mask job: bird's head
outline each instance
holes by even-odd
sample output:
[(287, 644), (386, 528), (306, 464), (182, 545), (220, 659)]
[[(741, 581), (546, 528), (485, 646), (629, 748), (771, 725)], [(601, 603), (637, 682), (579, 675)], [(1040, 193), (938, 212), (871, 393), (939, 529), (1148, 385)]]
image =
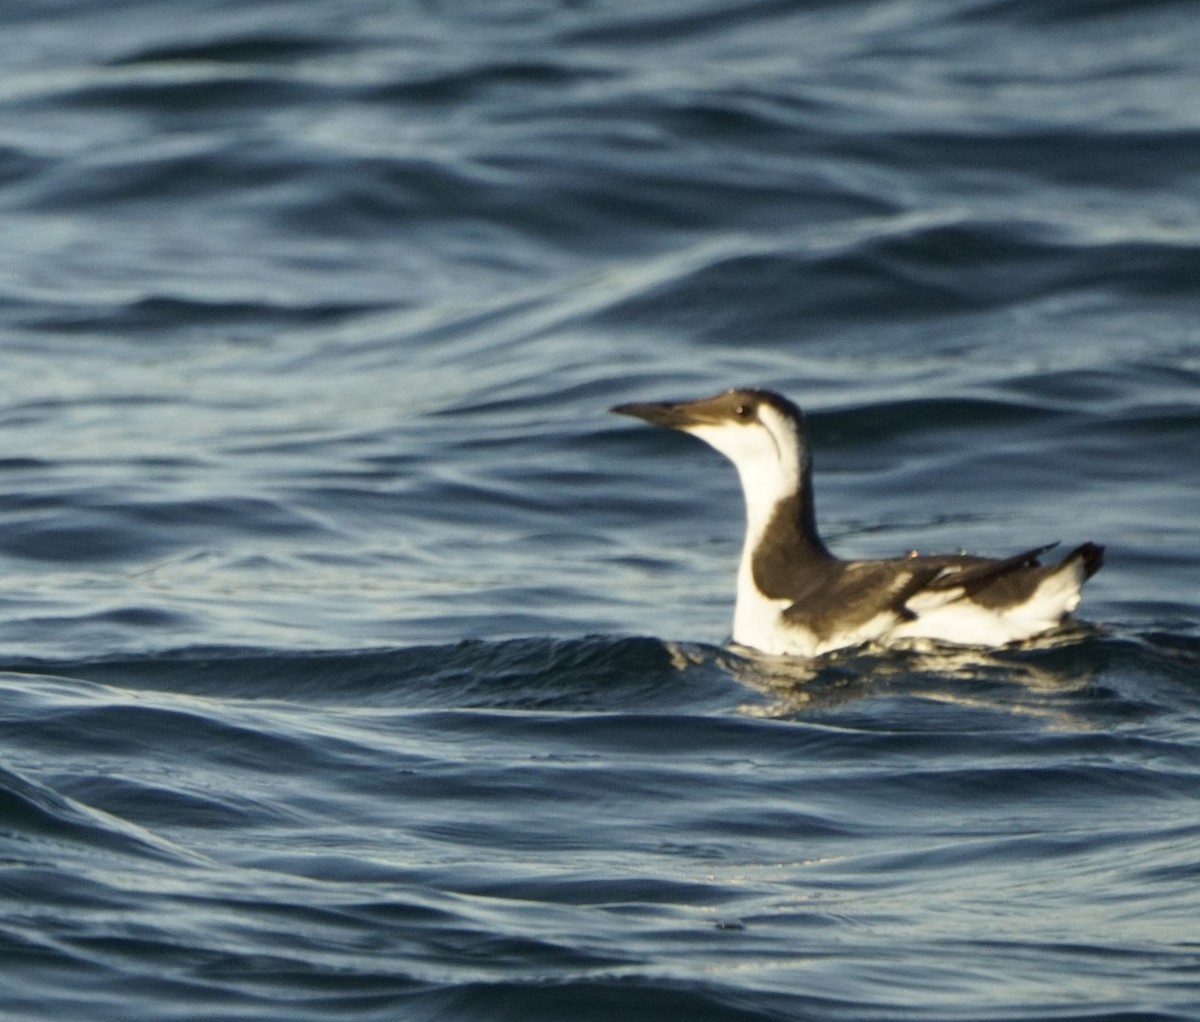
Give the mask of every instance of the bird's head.
[(665, 402), (637, 402), (614, 406), (611, 411), (689, 433), (704, 441), (731, 460), (738, 470), (748, 500), (759, 493), (775, 500), (797, 492), (810, 465), (802, 412), (796, 405), (778, 393), (761, 389), (745, 388), (731, 390), (703, 399)]

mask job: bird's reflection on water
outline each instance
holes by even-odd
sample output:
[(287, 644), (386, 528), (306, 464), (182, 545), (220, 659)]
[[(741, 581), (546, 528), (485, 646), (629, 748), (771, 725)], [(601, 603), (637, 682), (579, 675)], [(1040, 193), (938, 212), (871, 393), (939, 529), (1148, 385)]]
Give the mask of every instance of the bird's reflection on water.
[(1088, 653), (1102, 633), (1093, 626), (1074, 623), (1048, 637), (999, 649), (967, 648), (921, 641), (887, 648), (867, 646), (833, 653), (813, 659), (762, 655), (751, 649), (734, 645), (723, 648), (670, 646), (678, 668), (708, 662), (760, 696), (739, 706), (739, 711), (749, 716), (774, 718), (805, 717), (856, 701), (889, 697), (899, 697), (1038, 718), (1054, 729), (1090, 729), (1096, 725), (1063, 704), (1060, 697), (1088, 689), (1102, 669), (1104, 661)]

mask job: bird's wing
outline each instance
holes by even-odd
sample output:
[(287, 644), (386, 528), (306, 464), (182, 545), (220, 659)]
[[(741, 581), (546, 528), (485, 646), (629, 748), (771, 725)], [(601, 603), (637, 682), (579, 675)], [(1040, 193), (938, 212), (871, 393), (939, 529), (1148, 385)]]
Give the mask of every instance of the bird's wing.
[(991, 593), (979, 595), (993, 586), (997, 597), (1008, 598), (1035, 587), (1046, 569), (1040, 567), (1039, 557), (1058, 544), (1047, 544), (999, 560), (965, 555), (917, 556), (889, 560), (845, 561), (792, 603), (782, 614), (787, 622), (805, 627), (821, 639), (852, 632), (866, 641), (883, 634), (902, 621), (911, 620), (933, 608), (966, 597), (987, 602)]
[[(959, 599), (968, 599), (982, 606), (996, 609), (1021, 603), (1030, 597), (1047, 574), (1057, 569), (1042, 566), (1039, 557), (1059, 544), (1052, 543), (1024, 551), (1006, 558), (995, 559), (968, 557), (928, 558), (928, 564), (943, 563), (943, 571), (930, 581), (915, 608), (918, 612)], [(927, 559), (916, 558), (919, 564)]]
[(802, 626), (821, 638), (869, 629), (862, 641), (882, 634), (898, 622), (916, 616), (905, 605), (913, 595), (927, 587), (947, 570), (944, 565), (922, 564), (917, 560), (904, 559), (896, 561), (847, 561), (783, 611), (784, 621)]
[(1055, 542), (1027, 550), (1007, 558), (998, 559), (967, 557), (960, 558), (948, 557), (911, 558), (916, 564), (938, 565), (943, 569), (929, 584), (930, 589), (948, 589), (961, 588), (966, 595), (984, 588), (1004, 576), (1023, 569), (1040, 567), (1040, 556), (1059, 545)]

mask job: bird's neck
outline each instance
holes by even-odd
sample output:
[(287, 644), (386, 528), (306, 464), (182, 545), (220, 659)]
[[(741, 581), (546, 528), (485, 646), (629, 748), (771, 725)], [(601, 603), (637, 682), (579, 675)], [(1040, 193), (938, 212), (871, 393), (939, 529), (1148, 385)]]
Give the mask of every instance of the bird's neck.
[(767, 478), (742, 472), (742, 482), (746, 505), (747, 526), (739, 573), (739, 594), (751, 583), (757, 592), (770, 599), (795, 599), (803, 587), (815, 579), (816, 569), (834, 560), (818, 533), (811, 483), (811, 467), (806, 460), (792, 473), (777, 473)]

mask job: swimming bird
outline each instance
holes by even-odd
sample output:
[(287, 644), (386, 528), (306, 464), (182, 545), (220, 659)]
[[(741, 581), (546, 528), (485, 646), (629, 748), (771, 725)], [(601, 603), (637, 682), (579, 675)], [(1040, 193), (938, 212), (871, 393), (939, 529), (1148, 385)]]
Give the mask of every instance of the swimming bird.
[(887, 645), (900, 640), (925, 639), (967, 646), (993, 647), (1028, 639), (1059, 627), (1080, 601), (1081, 585), (1103, 565), (1103, 547), (1087, 541), (1057, 563), (1043, 566), (1040, 559), (1056, 542), (1000, 559), (965, 554), (901, 556), (893, 559), (845, 560), (832, 554), (817, 529), (812, 484), (812, 462), (803, 413), (790, 399), (767, 389), (735, 389), (700, 400), (620, 404), (610, 411), (686, 432), (704, 441), (731, 460), (739, 474), (746, 507), (746, 532), (738, 568), (732, 641), (768, 654), (814, 657), (838, 649), (868, 643)]

